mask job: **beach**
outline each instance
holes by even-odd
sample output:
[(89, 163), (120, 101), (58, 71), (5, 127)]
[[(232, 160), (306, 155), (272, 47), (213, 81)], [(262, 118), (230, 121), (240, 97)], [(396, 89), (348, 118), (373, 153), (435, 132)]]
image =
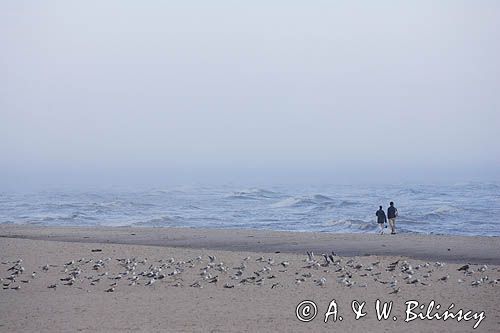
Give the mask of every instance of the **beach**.
[[(3, 286), (0, 299), (0, 331), (82, 331), (219, 332), (324, 331), (341, 330), (382, 332), (409, 329), (417, 331), (471, 332), (496, 332), (500, 326), (497, 303), (500, 293), (499, 239), (495, 237), (300, 233), (242, 230), (147, 228), (76, 228), (2, 225), (0, 229), (1, 275)], [(392, 310), (386, 319), (377, 320), (376, 301), (382, 304), (392, 302)], [(456, 315), (444, 320), (445, 310)], [(307, 300), (315, 303), (305, 303), (297, 309), (298, 304)], [(330, 313), (325, 324), (325, 315), (329, 309)]]

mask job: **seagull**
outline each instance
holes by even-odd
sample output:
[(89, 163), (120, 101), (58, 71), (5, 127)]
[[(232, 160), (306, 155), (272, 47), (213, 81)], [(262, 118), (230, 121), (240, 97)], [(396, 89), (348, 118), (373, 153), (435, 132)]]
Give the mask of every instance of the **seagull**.
[(208, 280), (208, 283), (214, 283), (218, 282), (218, 276), (216, 276)]
[(11, 271), (19, 269), (18, 268), (18, 264), (16, 264), (8, 269), (7, 270), (7, 271)]
[(196, 281), (190, 285), (191, 287), (202, 288), (204, 287), (200, 284), (200, 282), (198, 281)]
[(415, 284), (421, 281), (417, 278), (416, 278), (412, 280), (407, 282), (409, 284)]
[[(330, 262), (330, 261), (329, 257), (325, 254), (322, 254), (323, 258), (324, 256), (325, 262), (323, 265), (324, 267), (329, 266)], [(332, 262), (333, 264), (333, 261)]]
[(66, 281), (66, 282), (70, 281), (74, 281), (76, 279), (72, 276), (68, 276), (70, 277), (60, 278), (60, 281)]
[(400, 290), (400, 288), (396, 288), (398, 289), (395, 289), (391, 292), (388, 294), (397, 294)]
[(107, 292), (113, 292), (116, 290), (114, 289), (116, 288), (112, 287), (104, 291)]
[(466, 271), (468, 270), (470, 266), (467, 264), (465, 265), (464, 265), (457, 270), (459, 271)]
[(322, 277), (321, 279), (315, 281), (318, 286), (324, 286), (326, 283), (326, 278)]
[(245, 263), (243, 263), (238, 267), (233, 267), (233, 269), (240, 270), (242, 271), (245, 270), (246, 266)]

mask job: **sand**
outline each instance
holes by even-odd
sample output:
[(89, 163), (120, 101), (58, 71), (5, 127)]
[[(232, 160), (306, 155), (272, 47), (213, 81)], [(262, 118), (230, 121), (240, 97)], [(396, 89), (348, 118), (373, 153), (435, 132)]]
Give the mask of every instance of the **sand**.
[[(0, 331), (46, 332), (68, 331), (215, 332), (288, 332), (349, 330), (355, 332), (377, 332), (411, 330), (415, 332), (441, 331), (446, 332), (470, 332), (477, 323), (477, 332), (499, 332), (500, 316), (497, 305), (500, 294), (499, 239), (492, 237), (467, 237), (293, 233), (238, 230), (223, 230), (123, 228), (51, 228), (31, 226), (0, 226), (0, 276), (3, 286), (0, 290)], [(471, 310), (469, 321), (416, 319), (406, 322), (406, 301), (414, 300), (425, 306), (423, 310), (412, 309), (408, 315), (424, 313), (433, 299), (442, 309), (429, 312), (442, 314), (453, 302), (452, 312)], [(317, 315), (311, 322), (301, 322), (296, 316), (296, 306), (304, 300), (312, 300), (317, 306)], [(393, 301), (393, 308), (388, 320), (377, 320), (375, 306), (376, 299), (385, 302)], [(357, 320), (350, 306), (354, 300), (364, 304), (365, 316)], [(332, 299), (337, 306), (337, 321), (332, 314), (326, 324), (324, 318)], [(321, 253), (329, 254), (335, 251), (334, 262), (326, 265)], [(305, 253), (309, 250), (316, 252), (313, 261)], [(469, 268), (458, 271), (467, 262)], [(14, 272), (14, 281), (8, 280)]]

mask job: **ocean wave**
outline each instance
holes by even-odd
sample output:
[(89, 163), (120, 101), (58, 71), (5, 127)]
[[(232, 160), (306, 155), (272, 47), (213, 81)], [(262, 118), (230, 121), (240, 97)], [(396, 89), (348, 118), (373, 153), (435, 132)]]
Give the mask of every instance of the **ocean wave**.
[(357, 219), (341, 219), (339, 220), (332, 220), (328, 221), (325, 225), (331, 227), (332, 227), (332, 231), (341, 232), (367, 232), (376, 230), (379, 226), (375, 223)]
[(360, 203), (361, 202), (353, 201), (344, 200), (340, 202), (338, 206), (341, 207), (345, 207), (359, 205)]
[(305, 197), (290, 197), (275, 203), (271, 204), (270, 206), (274, 208), (299, 207), (301, 207), (315, 205), (316, 203), (313, 199)]
[(322, 202), (327, 201), (332, 202), (333, 200), (333, 199), (327, 196), (320, 194), (316, 194), (312, 196), (315, 201), (324, 201)]
[(319, 194), (311, 196), (295, 197), (290, 197), (269, 205), (274, 208), (299, 207), (312, 207), (316, 209), (321, 210), (340, 207), (345, 207), (357, 205), (361, 203), (356, 201), (343, 200), (339, 202), (329, 197)]
[(226, 198), (231, 199), (247, 199), (254, 200), (265, 199), (274, 198), (279, 195), (279, 193), (268, 190), (262, 189), (250, 189), (246, 190), (233, 192), (231, 195), (226, 196)]
[(460, 208), (449, 205), (442, 205), (444, 206), (440, 206), (431, 211), (430, 213), (437, 214), (447, 214), (459, 212), (461, 210)]
[(169, 216), (162, 216), (143, 221), (137, 222), (130, 224), (133, 226), (137, 226), (158, 227), (163, 227), (170, 226), (178, 220)]
[(415, 218), (418, 220), (444, 220), (450, 218), (459, 214), (462, 212), (462, 209), (452, 206), (448, 205), (444, 205), (433, 209), (425, 213), (421, 214), (416, 214)]
[(408, 188), (406, 189), (402, 189), (397, 192), (398, 197), (399, 196), (410, 195), (414, 195), (423, 194), (424, 192), (424, 191), (412, 188)]

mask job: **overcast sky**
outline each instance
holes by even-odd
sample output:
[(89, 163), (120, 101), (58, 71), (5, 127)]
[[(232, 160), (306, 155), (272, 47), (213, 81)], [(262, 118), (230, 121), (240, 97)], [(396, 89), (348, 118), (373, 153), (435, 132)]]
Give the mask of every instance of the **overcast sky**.
[(300, 183), (398, 182), (500, 180), (500, 1), (116, 1), (0, 1), (0, 186), (7, 188), (35, 185), (155, 185), (191, 183)]

